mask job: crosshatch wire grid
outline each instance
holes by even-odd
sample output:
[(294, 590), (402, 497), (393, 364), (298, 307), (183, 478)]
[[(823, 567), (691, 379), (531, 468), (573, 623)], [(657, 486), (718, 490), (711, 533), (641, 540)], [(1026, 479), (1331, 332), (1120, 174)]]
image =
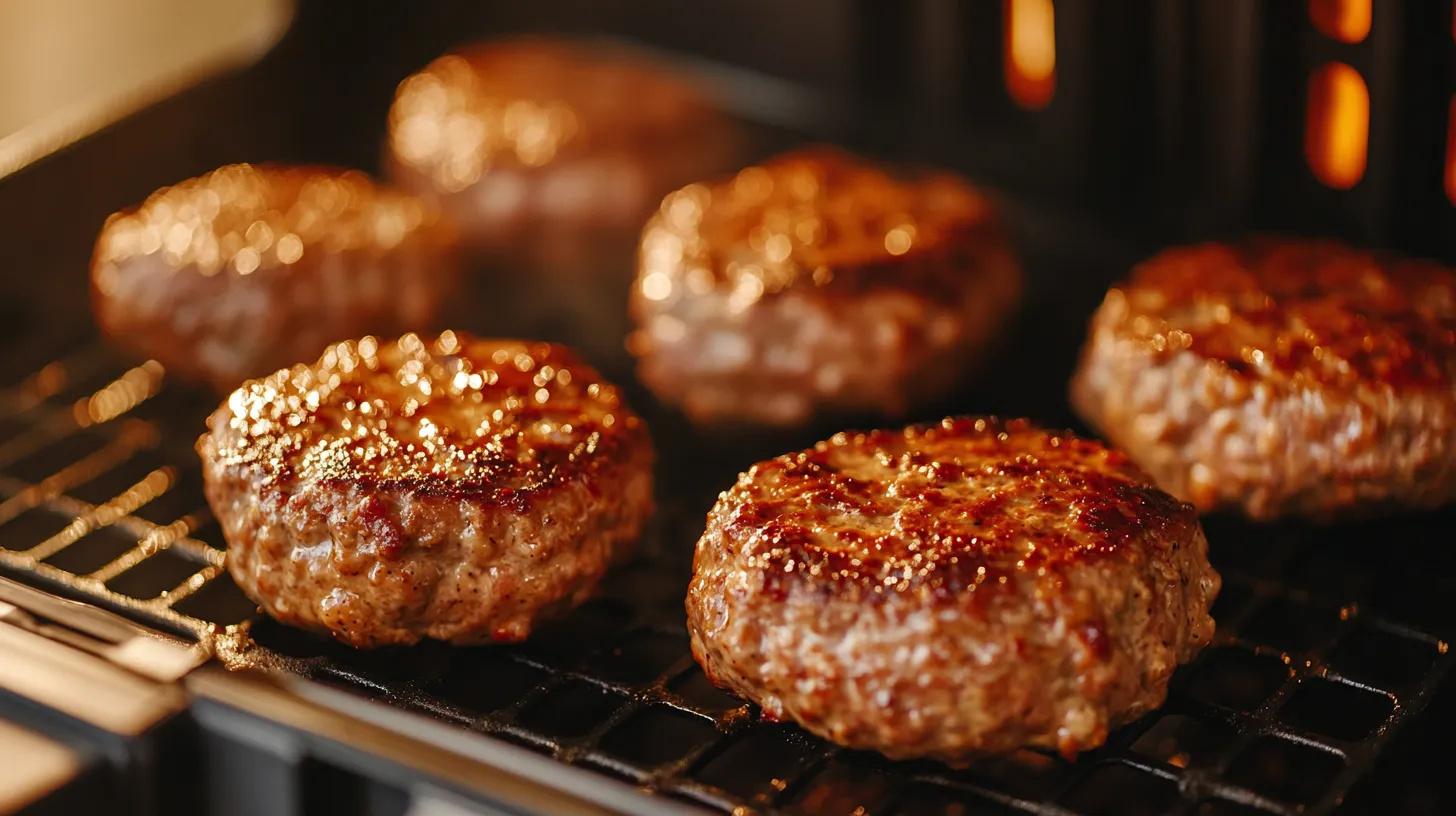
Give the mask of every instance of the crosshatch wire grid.
[(232, 659), (245, 666), (257, 658), (394, 705), (432, 715), (634, 783), (644, 790), (727, 811), (820, 814), (1126, 813), (1241, 814), (1444, 812), (1454, 791), (1439, 748), (1456, 722), (1456, 689), (1442, 682), (1452, 662), (1444, 640), (1456, 629), (1455, 577), (1425, 568), (1422, 549), (1441, 547), (1451, 516), (1406, 518), (1340, 528), (1248, 527), (1218, 518), (1207, 522), (1215, 563), (1226, 579), (1215, 612), (1220, 635), (1195, 663), (1179, 671), (1165, 707), (1114, 733), (1107, 746), (1071, 762), (1029, 750), (956, 771), (934, 763), (899, 763), (829, 745), (786, 725), (763, 722), (738, 700), (713, 688), (688, 654), (682, 602), (691, 548), (711, 496), (666, 496), (643, 555), (611, 576), (601, 596), (519, 648), (455, 649), (434, 643), (403, 651), (359, 652), (262, 620), (224, 572), (221, 536), (204, 507), (193, 443), (212, 402), (165, 385), (160, 365), (121, 365), (99, 346), (86, 346), (0, 389), (0, 573), (91, 600), (164, 629), (204, 640), (226, 631), (255, 645)]

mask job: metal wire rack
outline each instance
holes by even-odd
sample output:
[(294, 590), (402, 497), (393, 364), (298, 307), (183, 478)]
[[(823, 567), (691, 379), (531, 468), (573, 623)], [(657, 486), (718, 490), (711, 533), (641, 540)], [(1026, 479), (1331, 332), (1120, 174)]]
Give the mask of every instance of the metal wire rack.
[(458, 724), (630, 782), (643, 790), (723, 811), (814, 814), (1197, 813), (1441, 812), (1453, 786), (1423, 760), (1456, 721), (1456, 691), (1443, 682), (1453, 659), (1447, 647), (1456, 619), (1449, 600), (1456, 576), (1421, 568), (1449, 528), (1450, 514), (1334, 528), (1250, 527), (1218, 518), (1206, 524), (1226, 585), (1215, 610), (1220, 635), (1197, 662), (1179, 671), (1165, 707), (1113, 734), (1108, 745), (1073, 762), (1030, 750), (956, 770), (934, 763), (898, 763), (829, 745), (787, 725), (766, 723), (739, 700), (713, 688), (688, 654), (682, 604), (691, 550), (712, 492), (667, 496), (642, 557), (613, 574), (600, 597), (519, 648), (456, 649), (433, 643), (403, 651), (357, 652), (262, 619), (223, 570), (223, 543), (202, 502), (192, 443), (212, 398), (164, 386), (164, 372), (154, 362), (127, 367), (98, 345), (85, 346), (0, 390), (0, 574), (90, 600), (167, 630), (218, 646), (218, 657), (233, 666), (269, 665)]

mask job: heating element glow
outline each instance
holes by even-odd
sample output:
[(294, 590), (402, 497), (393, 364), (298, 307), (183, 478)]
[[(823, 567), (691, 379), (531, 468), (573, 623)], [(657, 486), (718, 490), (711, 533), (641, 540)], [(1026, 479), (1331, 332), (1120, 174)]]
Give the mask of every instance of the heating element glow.
[(1045, 108), (1055, 92), (1056, 64), (1054, 10), (1052, 0), (1006, 0), (1004, 6), (1004, 30), (1005, 78), (1007, 90), (1013, 101), (1020, 107), (1030, 110)]
[(1456, 96), (1452, 96), (1450, 106), (1445, 174), (1445, 188), (1448, 199), (1456, 206)]
[(1369, 128), (1370, 99), (1366, 83), (1358, 72), (1346, 63), (1328, 63), (1312, 75), (1309, 88), (1305, 140), (1305, 154), (1312, 172), (1324, 185), (1337, 189), (1349, 189), (1360, 181), (1366, 169)]
[(1346, 43), (1352, 44), (1361, 42), (1369, 35), (1372, 24), (1372, 0), (1309, 0), (1309, 16), (1316, 28), (1327, 37)]

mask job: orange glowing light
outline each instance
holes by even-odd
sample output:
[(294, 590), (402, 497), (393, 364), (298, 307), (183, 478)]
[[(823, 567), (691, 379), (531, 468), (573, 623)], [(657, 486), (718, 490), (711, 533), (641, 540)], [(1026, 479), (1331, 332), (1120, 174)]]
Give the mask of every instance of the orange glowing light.
[(1452, 204), (1456, 206), (1456, 96), (1453, 96), (1450, 104), (1445, 177), (1445, 187), (1448, 198)]
[(1372, 23), (1372, 0), (1309, 0), (1309, 15), (1316, 28), (1327, 37), (1346, 43), (1359, 43), (1369, 35)]
[(1327, 63), (1312, 76), (1309, 89), (1305, 139), (1305, 154), (1312, 172), (1324, 185), (1337, 189), (1349, 189), (1360, 181), (1366, 169), (1369, 128), (1370, 101), (1367, 86), (1360, 74), (1350, 66), (1342, 63)]
[(1043, 109), (1050, 101), (1055, 91), (1056, 71), (1054, 8), (1052, 0), (1004, 0), (1004, 38), (1003, 45), (1006, 88), (1013, 101), (1020, 107), (1030, 110)]

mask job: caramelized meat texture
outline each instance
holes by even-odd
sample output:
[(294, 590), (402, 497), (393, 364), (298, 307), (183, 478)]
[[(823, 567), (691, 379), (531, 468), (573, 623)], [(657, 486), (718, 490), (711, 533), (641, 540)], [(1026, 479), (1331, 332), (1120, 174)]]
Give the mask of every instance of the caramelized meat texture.
[(203, 461), (206, 497), (227, 538), (229, 569), (238, 586), (278, 621), (324, 632), (357, 648), (412, 643), (427, 638), (462, 644), (525, 639), (539, 619), (566, 611), (586, 599), (609, 566), (630, 551), (651, 511), (653, 450), (646, 428), (611, 385), (564, 346), (509, 340), (485, 340), (447, 332), (433, 339), (410, 335), (382, 344), (371, 338), (334, 345), (315, 366), (300, 365), (242, 385), (213, 415), (197, 447)]
[(1377, 255), (1333, 243), (1263, 239), (1237, 246), (1209, 245), (1170, 249), (1139, 266), (1126, 283), (1111, 290), (1095, 316), (1070, 394), (1086, 421), (1127, 451), (1169, 491), (1205, 510), (1235, 509), (1257, 520), (1289, 515), (1326, 519), (1391, 507), (1431, 507), (1451, 501), (1456, 488), (1456, 274), (1438, 264)]
[(851, 748), (875, 750), (893, 758), (927, 757), (959, 764), (980, 755), (1042, 745), (1069, 755), (1101, 745), (1110, 729), (1161, 705), (1173, 670), (1209, 643), (1215, 626), (1208, 613), (1221, 584), (1207, 560), (1207, 544), (1193, 508), (1158, 489), (1123, 455), (1094, 442), (1034, 428), (1023, 421), (959, 418), (897, 431), (840, 434), (807, 450), (756, 464), (719, 498), (697, 547), (687, 607), (693, 654), (714, 682), (761, 706), (765, 716), (793, 720), (812, 732)]
[(260, 376), (300, 359), (313, 359), (338, 338), (431, 328), (460, 284), (454, 236), (435, 208), (412, 196), (375, 185), (362, 173), (329, 168), (233, 165), (156, 192), (138, 207), (109, 217), (97, 242), (91, 270), (93, 308), (101, 331), (120, 347), (156, 359), (178, 376), (210, 383), (226, 393), (247, 377)]
[(644, 229), (631, 309), (637, 328), (631, 339), (641, 380), (661, 398), (700, 423), (801, 425), (819, 413), (900, 415), (909, 408), (944, 394), (967, 370), (1012, 311), (1020, 292), (1019, 272), (989, 201), (959, 178), (943, 173), (889, 172), (831, 147), (812, 147), (784, 155), (712, 184), (694, 184), (668, 196)]
[(481, 44), (441, 57), (400, 84), (389, 115), (387, 160), (393, 177), (404, 186), (439, 202), (473, 247), (495, 248), (524, 241), (523, 232), (549, 247), (578, 230), (600, 227), (635, 231), (664, 194), (692, 180), (730, 168), (738, 140), (732, 123), (694, 84), (620, 48), (562, 38), (523, 37)]

